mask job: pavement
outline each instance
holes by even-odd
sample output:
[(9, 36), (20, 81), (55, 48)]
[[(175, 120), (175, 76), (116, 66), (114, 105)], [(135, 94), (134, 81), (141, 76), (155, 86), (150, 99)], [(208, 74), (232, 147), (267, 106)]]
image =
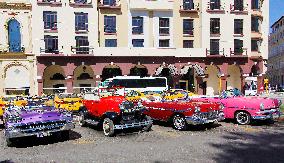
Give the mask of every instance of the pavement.
[(158, 163), (199, 162), (267, 162), (284, 162), (284, 122), (271, 124), (266, 122), (242, 126), (230, 122), (220, 122), (219, 124), (192, 127), (187, 131), (177, 131), (171, 128), (168, 124), (162, 123), (156, 123), (150, 132), (127, 131), (119, 133), (114, 137), (105, 137), (101, 131), (95, 128), (89, 127), (84, 128), (77, 126), (71, 133), (71, 139), (58, 141), (55, 137), (22, 139), (15, 147), (7, 147), (4, 139), (3, 130), (0, 133), (0, 160), (8, 162), (57, 162), (62, 163), (66, 162), (71, 163), (84, 162), (121, 162), (125, 163), (142, 162)]

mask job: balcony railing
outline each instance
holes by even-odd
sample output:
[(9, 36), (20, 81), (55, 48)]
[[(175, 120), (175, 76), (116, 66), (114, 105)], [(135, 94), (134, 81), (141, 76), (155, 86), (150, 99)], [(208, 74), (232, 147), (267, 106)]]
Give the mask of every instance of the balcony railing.
[(225, 13), (225, 7), (224, 6), (226, 5), (219, 3), (221, 4), (216, 4), (208, 2), (207, 5), (207, 12), (214, 13)]
[(245, 48), (241, 48), (237, 49), (233, 48), (230, 48), (230, 56), (233, 57), (231, 56), (236, 57), (247, 57), (248, 56), (247, 49)]
[(192, 3), (184, 3), (184, 4), (180, 6), (180, 12), (182, 12), (195, 13), (199, 12), (199, 3), (196, 4)]
[(236, 14), (248, 14), (248, 3), (245, 7), (243, 4), (231, 4), (230, 7), (230, 12)]
[(94, 48), (89, 46), (71, 46), (71, 52), (74, 54), (85, 54), (83, 55), (88, 54), (93, 54), (94, 52)]
[[(10, 49), (9, 45), (4, 45), (0, 44), (0, 53), (24, 53), (25, 51), (25, 47), (17, 47), (17, 48), (18, 49), (13, 51), (15, 52), (11, 52)], [(13, 49), (17, 49), (15, 48), (13, 48)]]
[(109, 8), (116, 9), (120, 9), (121, 7), (121, 5), (120, 0), (111, 0), (107, 1), (103, 0), (100, 0), (98, 3), (98, 7), (101, 9), (107, 8), (105, 9)]
[(225, 53), (224, 55), (225, 51), (224, 53), (224, 47), (223, 50), (215, 50), (207, 49), (206, 47), (206, 56), (209, 57), (225, 57)]
[(40, 5), (62, 5), (62, 4), (61, 0), (37, 0), (37, 4)]
[(83, 7), (92, 6), (92, 0), (69, 0), (69, 4), (70, 6)]
[(57, 49), (50, 49), (40, 48), (40, 53), (44, 53), (53, 54), (59, 54), (59, 50)]

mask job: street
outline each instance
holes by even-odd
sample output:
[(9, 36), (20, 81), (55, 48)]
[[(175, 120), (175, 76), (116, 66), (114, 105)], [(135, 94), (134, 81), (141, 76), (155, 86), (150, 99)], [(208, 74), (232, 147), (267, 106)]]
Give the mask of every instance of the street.
[(169, 125), (162, 123), (155, 124), (150, 132), (124, 132), (120, 133), (115, 137), (104, 137), (103, 132), (90, 127), (84, 128), (78, 126), (72, 131), (70, 140), (62, 141), (59, 142), (54, 138), (23, 139), (16, 147), (7, 147), (4, 138), (2, 129), (0, 136), (0, 160), (14, 162), (125, 162), (151, 162), (156, 163), (179, 162), (284, 162), (284, 157), (283, 153), (284, 149), (284, 122), (278, 122), (273, 124), (265, 123), (256, 123), (252, 125), (242, 126), (237, 125), (232, 122), (223, 122), (210, 126), (204, 126), (192, 127), (187, 131), (177, 131), (173, 129)]

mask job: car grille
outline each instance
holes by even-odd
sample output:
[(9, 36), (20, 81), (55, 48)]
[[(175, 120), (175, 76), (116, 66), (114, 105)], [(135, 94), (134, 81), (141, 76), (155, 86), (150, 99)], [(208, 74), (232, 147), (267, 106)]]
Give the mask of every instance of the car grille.
[(30, 123), (22, 125), (16, 126), (16, 128), (21, 130), (22, 132), (27, 133), (33, 133), (41, 131), (46, 131), (60, 129), (66, 124), (66, 121), (49, 121), (47, 122), (42, 122)]
[(217, 117), (218, 115), (218, 111), (211, 111), (209, 112), (199, 113), (198, 117), (201, 119), (213, 119)]

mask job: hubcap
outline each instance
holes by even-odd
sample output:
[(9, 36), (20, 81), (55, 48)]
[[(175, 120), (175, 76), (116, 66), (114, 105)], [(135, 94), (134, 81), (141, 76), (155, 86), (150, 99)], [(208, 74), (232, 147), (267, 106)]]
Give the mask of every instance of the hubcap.
[(83, 113), (80, 113), (79, 117), (78, 115), (78, 121), (81, 126), (83, 123), (84, 117)]
[(183, 118), (179, 117), (175, 117), (174, 122), (175, 127), (178, 129), (184, 128), (183, 127), (185, 124), (185, 122)]
[(107, 135), (110, 131), (110, 127), (109, 122), (104, 122), (103, 127), (105, 135), (106, 133)]
[(238, 113), (237, 120), (240, 124), (246, 124), (247, 123), (249, 119), (247, 114), (245, 113)]

